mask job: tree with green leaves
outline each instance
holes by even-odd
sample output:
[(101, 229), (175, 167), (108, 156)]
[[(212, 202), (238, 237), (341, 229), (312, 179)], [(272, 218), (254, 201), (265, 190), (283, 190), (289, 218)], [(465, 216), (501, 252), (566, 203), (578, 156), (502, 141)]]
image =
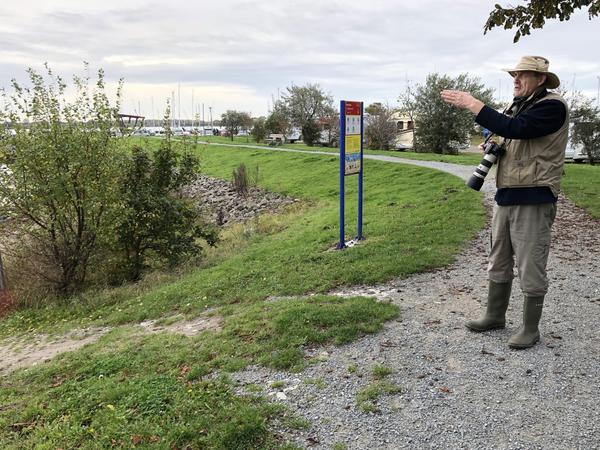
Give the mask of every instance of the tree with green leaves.
[(395, 141), (397, 133), (396, 125), (392, 117), (394, 110), (378, 102), (376, 108), (367, 108), (372, 111), (365, 120), (365, 128), (364, 130), (366, 145), (369, 149), (375, 149), (387, 150), (395, 148)]
[(381, 114), (386, 112), (389, 108), (388, 109), (386, 105), (384, 105), (380, 102), (375, 102), (368, 105), (365, 109), (365, 113), (375, 116), (381, 115)]
[(286, 88), (286, 91), (274, 105), (274, 110), (285, 116), (290, 124), (301, 129), (304, 142), (308, 145), (312, 145), (318, 141), (318, 134), (315, 130), (320, 131), (319, 122), (320, 118), (328, 114), (333, 107), (333, 100), (332, 96), (325, 93), (318, 84), (309, 84), (302, 86), (293, 85)]
[(600, 0), (563, 0), (559, 1), (547, 0), (527, 0), (525, 4), (514, 7), (505, 8), (498, 4), (496, 4), (494, 9), (490, 14), (484, 26), (484, 34), (496, 27), (502, 27), (505, 29), (517, 29), (513, 39), (516, 44), (523, 35), (529, 35), (532, 29), (542, 29), (547, 19), (558, 19), (561, 21), (569, 20), (572, 14), (577, 10), (587, 7), (589, 19), (596, 17), (600, 12)]
[(274, 109), (269, 115), (266, 120), (265, 125), (267, 134), (287, 134), (291, 127), (285, 113), (280, 109)]
[(570, 136), (571, 142), (576, 145), (581, 145), (588, 157), (590, 164), (594, 165), (596, 161), (600, 161), (600, 109), (593, 105), (593, 100), (582, 98), (576, 107), (571, 109), (571, 114), (570, 118), (573, 124)]
[(264, 141), (267, 136), (267, 128), (266, 123), (267, 121), (265, 117), (259, 117), (254, 119), (254, 122), (250, 133), (256, 142), (260, 142)]
[(26, 255), (28, 268), (57, 292), (67, 295), (80, 288), (85, 282), (91, 260), (96, 256), (101, 242), (111, 234), (114, 217), (120, 200), (114, 169), (120, 165), (119, 139), (112, 131), (116, 125), (122, 86), (119, 81), (115, 103), (111, 102), (106, 92), (103, 70), (99, 70), (96, 81), (91, 86), (89, 76), (73, 78), (73, 95), (67, 95), (67, 83), (46, 65), (46, 73), (42, 75), (30, 68), (28, 72), (30, 85), (24, 86), (12, 80), (13, 94), (3, 93), (4, 108), (0, 113), (0, 121), (7, 124), (13, 132), (5, 134), (0, 141), (3, 169), (0, 173), (0, 216), (10, 219), (7, 226), (13, 238), (3, 241), (16, 243), (13, 254)]
[(556, 90), (565, 100), (569, 106), (570, 124), (571, 126), (569, 139), (572, 144), (583, 146), (591, 164), (600, 160), (600, 110), (597, 105), (594, 107), (594, 100), (586, 96), (579, 91), (570, 91), (562, 86)]
[(305, 123), (302, 127), (302, 140), (305, 144), (309, 146), (313, 146), (318, 143), (320, 139), (321, 129), (318, 123), (314, 120), (310, 120)]
[(226, 129), (232, 141), (234, 136), (238, 134), (242, 130), (246, 130), (252, 126), (252, 119), (249, 113), (245, 112), (238, 111), (232, 110), (227, 110), (221, 117), (221, 125), (226, 127)]
[(415, 89), (409, 91), (410, 96), (400, 96), (401, 109), (411, 111), (415, 118), (415, 151), (445, 154), (457, 154), (459, 147), (470, 144), (470, 137), (475, 128), (472, 114), (466, 110), (452, 107), (444, 102), (440, 96), (440, 91), (448, 89), (465, 91), (489, 105), (495, 106), (493, 100), (493, 90), (487, 88), (476, 78), (471, 78), (466, 73), (453, 78), (446, 75), (430, 74), (423, 85), (417, 85)]

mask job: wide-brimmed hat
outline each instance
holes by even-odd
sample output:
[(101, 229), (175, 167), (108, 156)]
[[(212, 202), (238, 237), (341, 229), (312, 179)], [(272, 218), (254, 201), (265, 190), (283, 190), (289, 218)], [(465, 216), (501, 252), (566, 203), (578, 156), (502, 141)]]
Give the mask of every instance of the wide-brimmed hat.
[(523, 56), (515, 68), (511, 69), (502, 69), (504, 70), (514, 77), (516, 72), (529, 71), (545, 74), (547, 78), (544, 86), (549, 89), (554, 89), (560, 86), (560, 81), (557, 75), (549, 71), (549, 60), (540, 56)]

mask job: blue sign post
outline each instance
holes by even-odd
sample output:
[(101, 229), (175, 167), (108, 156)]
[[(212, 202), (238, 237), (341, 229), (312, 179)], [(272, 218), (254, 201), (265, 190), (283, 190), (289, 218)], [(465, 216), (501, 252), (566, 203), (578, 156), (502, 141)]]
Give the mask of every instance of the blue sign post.
[(356, 240), (363, 239), (362, 229), (363, 175), (363, 102), (351, 101), (341, 101), (340, 106), (340, 139), (339, 143), (340, 149), (340, 240), (337, 247), (339, 249), (347, 247), (345, 239), (345, 176), (358, 174), (358, 228)]

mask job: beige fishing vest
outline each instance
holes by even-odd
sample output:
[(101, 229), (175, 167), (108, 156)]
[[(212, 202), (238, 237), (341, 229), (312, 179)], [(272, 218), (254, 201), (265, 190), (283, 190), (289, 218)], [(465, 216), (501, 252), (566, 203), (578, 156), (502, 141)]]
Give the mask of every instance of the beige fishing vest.
[(506, 148), (506, 153), (498, 160), (496, 183), (498, 188), (549, 186), (554, 195), (558, 197), (563, 170), (565, 149), (567, 144), (568, 136), (569, 113), (567, 104), (561, 96), (554, 93), (550, 93), (538, 101), (553, 100), (559, 100), (565, 105), (566, 111), (565, 121), (559, 130), (551, 134), (536, 139), (510, 140)]

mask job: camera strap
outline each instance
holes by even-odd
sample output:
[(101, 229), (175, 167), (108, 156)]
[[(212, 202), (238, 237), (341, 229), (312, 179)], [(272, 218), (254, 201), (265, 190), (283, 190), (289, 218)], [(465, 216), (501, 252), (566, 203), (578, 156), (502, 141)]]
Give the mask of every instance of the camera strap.
[[(502, 114), (508, 115), (513, 117), (513, 118), (524, 112), (529, 109), (539, 100), (546, 96), (549, 92), (544, 88), (542, 87), (533, 92), (529, 97), (515, 97), (510, 105), (504, 110)], [(502, 141), (499, 145), (503, 148), (510, 143), (511, 139), (506, 139), (504, 137)], [(484, 142), (484, 144), (488, 142), (494, 134), (493, 132)]]

